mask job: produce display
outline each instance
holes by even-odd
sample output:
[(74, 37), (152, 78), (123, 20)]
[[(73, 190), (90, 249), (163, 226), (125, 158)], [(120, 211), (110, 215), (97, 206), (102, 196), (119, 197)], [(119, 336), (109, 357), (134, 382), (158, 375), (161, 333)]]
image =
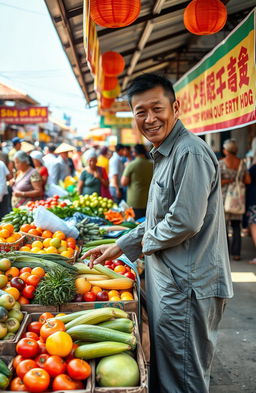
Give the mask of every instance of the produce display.
[(41, 200), (31, 201), (27, 202), (27, 206), (30, 211), (32, 211), (39, 206), (43, 206), (47, 208), (52, 208), (56, 206), (61, 207), (66, 207), (67, 205), (67, 203), (63, 201), (59, 200), (59, 196), (58, 195), (54, 195), (54, 196), (45, 200)]
[(78, 200), (73, 201), (73, 205), (75, 208), (80, 207), (86, 207), (90, 208), (93, 212), (93, 215), (96, 215), (101, 216), (103, 213), (109, 211), (107, 210), (113, 207), (113, 206), (117, 206), (112, 199), (104, 198), (100, 196), (95, 192), (96, 193), (94, 193), (90, 195), (86, 194), (87, 195), (80, 195)]
[(2, 223), (0, 226), (0, 243), (14, 243), (18, 241), (22, 236), (20, 233), (15, 232), (15, 229), (13, 225), (8, 223)]
[(23, 224), (30, 224), (34, 221), (33, 216), (31, 212), (29, 212), (26, 210), (14, 208), (11, 212), (4, 216), (1, 220), (1, 225), (3, 225), (3, 223), (9, 223), (13, 225), (15, 231), (18, 232)]

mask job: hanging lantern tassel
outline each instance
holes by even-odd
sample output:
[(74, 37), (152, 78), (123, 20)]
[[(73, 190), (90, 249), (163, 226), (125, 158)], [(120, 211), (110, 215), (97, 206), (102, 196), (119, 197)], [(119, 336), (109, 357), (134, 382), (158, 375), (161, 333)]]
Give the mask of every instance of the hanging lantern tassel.
[(90, 0), (90, 15), (94, 22), (99, 25), (104, 27), (111, 28), (118, 28), (127, 26), (134, 22), (137, 18), (140, 12), (141, 5), (139, 0)]
[(116, 77), (112, 77), (104, 76), (102, 84), (102, 90), (112, 90), (116, 87), (118, 83), (118, 79)]
[(119, 96), (121, 89), (120, 90), (120, 86), (119, 84), (114, 88), (116, 89), (110, 90), (103, 90), (102, 92), (102, 96), (106, 98), (115, 98)]
[(110, 51), (103, 53), (101, 60), (102, 62), (102, 68), (106, 76), (116, 76), (122, 73), (124, 69), (125, 65), (125, 62), (123, 56), (117, 52), (111, 51)]
[(221, 30), (224, 26), (226, 22), (227, 18), (227, 11), (225, 5), (219, 0), (192, 0), (190, 4), (185, 8), (184, 15), (184, 25), (191, 33), (199, 35), (206, 35), (213, 34)]
[(110, 108), (112, 104), (115, 100), (114, 98), (105, 98), (103, 95), (101, 98), (100, 105), (102, 109), (108, 109)]

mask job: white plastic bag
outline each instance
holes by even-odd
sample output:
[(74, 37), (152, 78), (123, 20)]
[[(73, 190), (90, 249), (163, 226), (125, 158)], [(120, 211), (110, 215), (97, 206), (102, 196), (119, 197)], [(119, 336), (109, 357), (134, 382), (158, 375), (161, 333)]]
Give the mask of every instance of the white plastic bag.
[(59, 195), (60, 197), (67, 196), (68, 194), (68, 192), (66, 190), (59, 186), (53, 183), (48, 183), (46, 187), (46, 195), (49, 197), (51, 197), (55, 195)]
[(33, 213), (35, 225), (43, 229), (47, 229), (53, 232), (57, 231), (61, 231), (68, 237), (78, 238), (79, 234), (79, 233), (78, 229), (74, 226), (70, 225), (60, 218), (56, 216), (56, 215), (49, 211), (44, 207), (43, 206), (39, 206), (39, 207), (35, 209)]

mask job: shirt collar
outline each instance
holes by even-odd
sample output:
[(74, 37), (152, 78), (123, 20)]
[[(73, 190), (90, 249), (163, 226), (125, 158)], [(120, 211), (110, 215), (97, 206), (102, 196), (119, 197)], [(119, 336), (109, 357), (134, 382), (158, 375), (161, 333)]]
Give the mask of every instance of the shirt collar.
[(151, 149), (150, 154), (152, 158), (156, 157), (159, 153), (162, 155), (167, 157), (170, 153), (176, 140), (180, 133), (184, 128), (182, 122), (178, 119), (169, 135), (166, 138), (161, 144), (160, 146), (156, 148), (154, 147)]

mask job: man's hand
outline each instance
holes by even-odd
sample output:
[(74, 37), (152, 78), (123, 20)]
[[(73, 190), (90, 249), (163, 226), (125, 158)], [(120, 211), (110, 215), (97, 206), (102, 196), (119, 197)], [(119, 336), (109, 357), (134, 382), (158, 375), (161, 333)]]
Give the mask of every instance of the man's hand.
[(91, 269), (95, 265), (101, 263), (102, 265), (104, 261), (109, 259), (111, 260), (117, 258), (122, 255), (123, 252), (117, 244), (112, 244), (114, 245), (105, 245), (99, 246), (86, 252), (82, 257), (81, 259), (85, 259), (89, 257), (90, 257), (90, 261), (89, 266)]

